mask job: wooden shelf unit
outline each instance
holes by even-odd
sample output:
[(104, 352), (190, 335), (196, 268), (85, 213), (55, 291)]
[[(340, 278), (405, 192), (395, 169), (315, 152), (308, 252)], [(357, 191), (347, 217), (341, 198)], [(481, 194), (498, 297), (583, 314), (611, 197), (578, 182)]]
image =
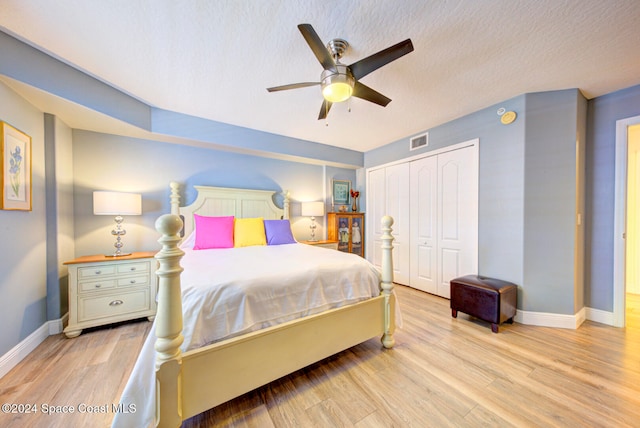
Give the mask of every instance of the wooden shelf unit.
[(330, 212), (328, 215), (328, 240), (338, 240), (338, 250), (359, 255), (364, 258), (364, 251), (365, 245), (364, 240), (365, 236), (364, 221), (365, 214), (361, 212), (347, 212), (343, 213), (337, 212)]

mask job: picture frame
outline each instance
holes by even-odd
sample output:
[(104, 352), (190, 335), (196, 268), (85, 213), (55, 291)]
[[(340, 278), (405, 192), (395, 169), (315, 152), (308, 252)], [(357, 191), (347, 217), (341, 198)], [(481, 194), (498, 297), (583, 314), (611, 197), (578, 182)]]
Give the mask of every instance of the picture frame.
[(0, 121), (0, 161), (2, 165), (2, 174), (0, 178), (0, 190), (1, 194), (0, 203), (0, 209), (5, 210), (13, 210), (32, 211), (32, 155), (31, 150), (32, 141), (30, 136), (17, 129), (5, 122)]
[(332, 198), (334, 209), (338, 206), (345, 205), (349, 205), (351, 184), (350, 180), (332, 180)]

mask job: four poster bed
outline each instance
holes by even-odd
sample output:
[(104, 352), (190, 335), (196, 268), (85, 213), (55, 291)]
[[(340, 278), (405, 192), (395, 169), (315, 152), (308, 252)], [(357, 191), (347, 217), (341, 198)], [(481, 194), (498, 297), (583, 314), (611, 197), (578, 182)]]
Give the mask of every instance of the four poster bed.
[[(178, 184), (171, 183), (171, 214), (162, 215), (156, 222), (162, 248), (157, 254), (159, 287), (157, 316), (120, 401), (121, 412), (116, 414), (112, 427), (143, 427), (153, 423), (162, 427), (179, 427), (184, 420), (304, 367), (379, 335), (385, 349), (394, 346), (395, 314), (395, 298), (393, 294), (391, 217), (382, 218), (382, 273), (361, 257), (295, 242), (291, 236), (283, 238), (281, 232), (290, 235), (288, 194), (284, 193), (283, 210), (273, 203), (275, 192), (195, 186), (198, 194), (191, 206), (179, 207)], [(265, 243), (240, 242), (248, 237), (243, 225), (259, 225), (258, 219), (264, 223)], [(221, 222), (229, 222), (230, 216), (234, 227), (234, 248), (219, 242)], [(184, 240), (180, 235), (184, 225)]]

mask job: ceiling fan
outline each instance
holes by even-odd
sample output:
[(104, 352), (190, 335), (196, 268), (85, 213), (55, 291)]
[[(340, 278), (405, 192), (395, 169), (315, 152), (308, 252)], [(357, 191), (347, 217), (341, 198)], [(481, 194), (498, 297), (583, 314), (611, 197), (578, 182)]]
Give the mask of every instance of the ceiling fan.
[(333, 39), (325, 46), (313, 28), (310, 24), (299, 24), (298, 28), (318, 60), (324, 69), (321, 75), (320, 82), (303, 82), (268, 88), (269, 92), (279, 91), (320, 85), (324, 99), (321, 108), (318, 119), (325, 119), (333, 103), (345, 101), (352, 96), (366, 100), (384, 107), (392, 100), (363, 84), (358, 80), (381, 67), (409, 53), (414, 50), (411, 40), (408, 39), (354, 63), (350, 65), (340, 64), (340, 59), (350, 44), (342, 39)]

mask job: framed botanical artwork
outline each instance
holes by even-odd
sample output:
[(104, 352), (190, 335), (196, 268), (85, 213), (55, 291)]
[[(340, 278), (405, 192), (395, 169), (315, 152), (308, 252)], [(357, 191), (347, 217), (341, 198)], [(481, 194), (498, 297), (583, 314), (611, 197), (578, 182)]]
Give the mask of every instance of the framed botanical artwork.
[(332, 180), (332, 190), (334, 210), (338, 206), (345, 205), (349, 205), (351, 182), (347, 180)]
[(0, 122), (0, 158), (2, 166), (2, 174), (0, 182), (2, 196), (0, 202), (0, 209), (7, 210), (21, 210), (30, 211), (32, 208), (32, 197), (31, 192), (32, 188), (31, 153), (31, 137), (18, 130), (5, 122)]

